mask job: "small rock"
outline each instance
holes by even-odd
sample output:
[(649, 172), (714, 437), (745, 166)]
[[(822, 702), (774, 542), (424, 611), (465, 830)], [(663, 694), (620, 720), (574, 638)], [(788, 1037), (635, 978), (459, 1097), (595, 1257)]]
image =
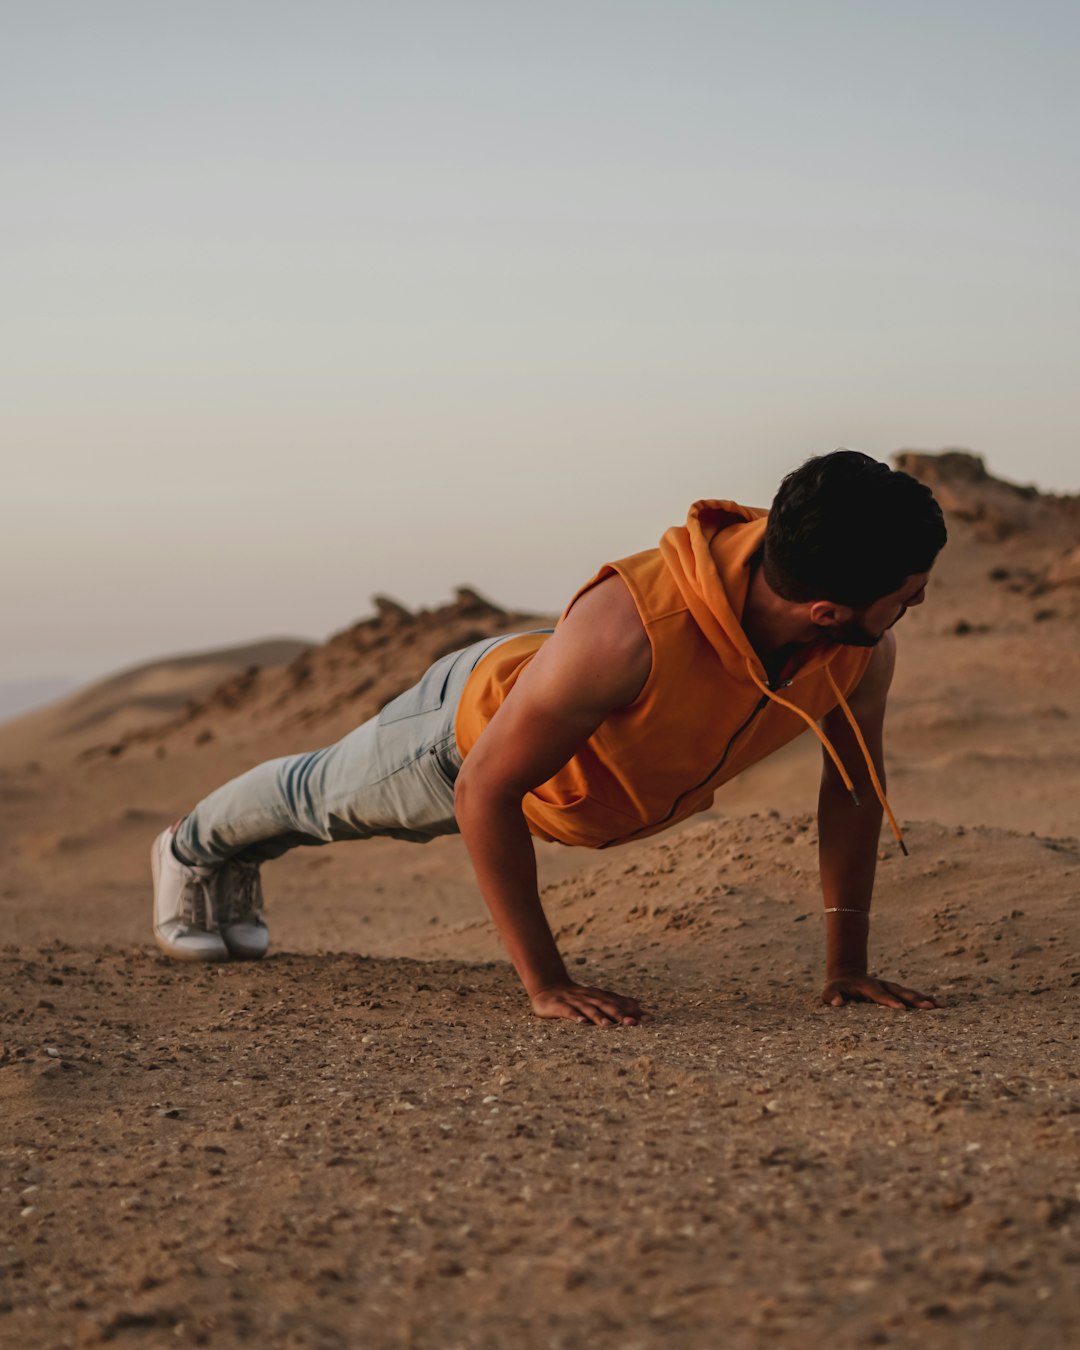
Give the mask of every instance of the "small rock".
[(971, 1203), (972, 1197), (970, 1192), (952, 1190), (945, 1193), (941, 1200), (941, 1208), (947, 1212), (957, 1212)]
[(873, 1243), (855, 1253), (852, 1263), (854, 1269), (861, 1272), (871, 1274), (883, 1271), (887, 1265), (887, 1259), (885, 1251), (879, 1243)]
[(1038, 1221), (1050, 1227), (1056, 1228), (1062, 1226), (1080, 1207), (1080, 1203), (1067, 1197), (1046, 1197), (1038, 1202), (1035, 1213)]

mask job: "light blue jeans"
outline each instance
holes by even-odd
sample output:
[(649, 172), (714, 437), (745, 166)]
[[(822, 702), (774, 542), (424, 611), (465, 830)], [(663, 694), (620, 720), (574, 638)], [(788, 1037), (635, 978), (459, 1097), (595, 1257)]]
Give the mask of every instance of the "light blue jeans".
[(511, 635), (484, 640), (437, 660), (416, 685), (387, 704), (377, 715), (328, 748), (268, 761), (237, 777), (202, 800), (177, 828), (176, 853), (186, 861), (215, 867), (233, 857), (256, 863), (277, 857), (294, 847), (381, 835), (420, 842), (458, 831), (454, 811), (454, 784), (462, 762), (454, 736), (455, 711), (468, 678), (481, 657)]

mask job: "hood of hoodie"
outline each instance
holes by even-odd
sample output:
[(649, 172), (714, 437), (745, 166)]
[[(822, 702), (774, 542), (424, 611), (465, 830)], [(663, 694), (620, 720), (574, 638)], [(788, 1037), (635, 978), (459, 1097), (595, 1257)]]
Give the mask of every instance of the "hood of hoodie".
[[(685, 525), (669, 528), (660, 540), (660, 552), (698, 626), (731, 676), (745, 681), (747, 662), (764, 682), (768, 680), (765, 668), (741, 625), (752, 574), (752, 561), (763, 546), (768, 514), (767, 509), (744, 506), (732, 501), (705, 499), (692, 504)], [(792, 679), (796, 679), (828, 664), (840, 648), (824, 639), (806, 645)]]

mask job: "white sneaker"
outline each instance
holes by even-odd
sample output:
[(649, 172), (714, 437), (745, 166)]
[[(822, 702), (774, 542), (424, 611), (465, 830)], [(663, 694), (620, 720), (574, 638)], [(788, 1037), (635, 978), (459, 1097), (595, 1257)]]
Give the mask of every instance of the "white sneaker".
[(223, 939), (232, 956), (241, 959), (259, 959), (265, 955), (269, 945), (269, 934), (263, 911), (263, 898), (259, 864), (230, 860), (218, 868), (215, 898), (215, 910)]
[(194, 961), (219, 961), (229, 959), (229, 950), (222, 938), (213, 928), (213, 897), (216, 869), (184, 865), (172, 853), (172, 842), (176, 828), (176, 823), (157, 837), (150, 852), (154, 887), (153, 912), (153, 928), (155, 940), (162, 951), (176, 959)]

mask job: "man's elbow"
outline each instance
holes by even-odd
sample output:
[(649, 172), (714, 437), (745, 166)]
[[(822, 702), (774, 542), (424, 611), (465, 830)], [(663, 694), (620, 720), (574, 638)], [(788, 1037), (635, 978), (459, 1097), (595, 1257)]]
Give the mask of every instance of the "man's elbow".
[(473, 774), (470, 770), (469, 763), (467, 759), (459, 771), (454, 786), (454, 798), (455, 814), (459, 821), (468, 809), (472, 794), (472, 784)]
[(455, 782), (455, 814), (460, 824), (463, 818), (480, 811), (485, 813), (509, 806), (519, 809), (524, 792), (516, 785), (507, 783), (500, 777), (485, 771), (482, 764), (473, 765), (466, 759)]

